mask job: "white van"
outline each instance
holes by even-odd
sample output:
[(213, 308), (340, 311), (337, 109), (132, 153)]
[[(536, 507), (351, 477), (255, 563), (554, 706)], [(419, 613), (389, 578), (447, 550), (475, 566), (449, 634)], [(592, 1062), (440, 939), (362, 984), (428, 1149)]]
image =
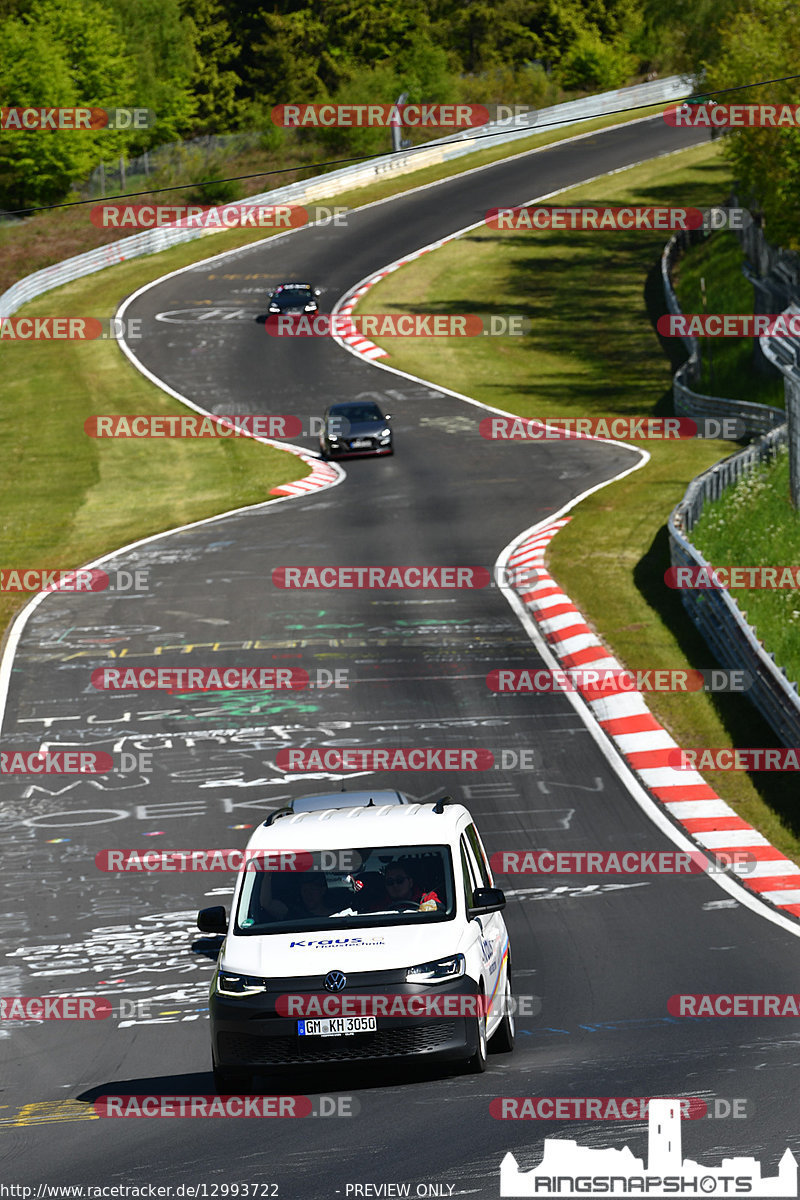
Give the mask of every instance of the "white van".
[(420, 1057), (466, 1062), (473, 1071), (485, 1071), (488, 1041), (496, 1050), (511, 1051), (514, 1041), (509, 938), (501, 912), (506, 898), (494, 885), (485, 852), (469, 811), (444, 799), (434, 804), (395, 804), (286, 814), (259, 826), (251, 839), (235, 886), (230, 923), (223, 907), (203, 909), (197, 923), (204, 933), (226, 933), (210, 992), (212, 1056), (216, 1088), (227, 1095), (249, 1084), (252, 1075), (307, 1065)]

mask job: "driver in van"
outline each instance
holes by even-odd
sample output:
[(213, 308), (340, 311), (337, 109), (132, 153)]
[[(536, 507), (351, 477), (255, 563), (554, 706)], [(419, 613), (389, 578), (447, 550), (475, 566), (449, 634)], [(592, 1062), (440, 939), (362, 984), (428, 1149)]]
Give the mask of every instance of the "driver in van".
[(411, 864), (403, 860), (387, 864), (384, 875), (384, 883), (386, 890), (386, 903), (391, 907), (401, 902), (409, 905), (413, 903), (418, 905), (419, 911), (434, 911), (444, 906), (436, 891), (425, 891), (416, 884), (412, 871)]

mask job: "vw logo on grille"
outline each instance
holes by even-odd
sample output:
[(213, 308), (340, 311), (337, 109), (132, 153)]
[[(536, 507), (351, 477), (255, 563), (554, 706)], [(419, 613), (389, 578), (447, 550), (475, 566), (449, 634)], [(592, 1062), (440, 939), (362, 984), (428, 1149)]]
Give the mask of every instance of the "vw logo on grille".
[(340, 971), (331, 971), (326, 976), (324, 980), (324, 988), (330, 992), (340, 992), (346, 987), (346, 976)]

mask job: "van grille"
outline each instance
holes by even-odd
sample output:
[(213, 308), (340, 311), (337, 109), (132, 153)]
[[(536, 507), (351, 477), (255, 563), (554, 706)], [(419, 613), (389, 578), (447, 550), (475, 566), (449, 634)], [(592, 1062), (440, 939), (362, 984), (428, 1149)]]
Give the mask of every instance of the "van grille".
[(439, 1022), (434, 1024), (416, 1026), (406, 1029), (391, 1029), (363, 1035), (354, 1035), (341, 1038), (315, 1038), (300, 1039), (294, 1036), (259, 1037), (247, 1034), (220, 1033), (219, 1038), (220, 1059), (226, 1064), (268, 1065), (335, 1062), (397, 1057), (435, 1051), (452, 1042), (455, 1036), (455, 1022)]

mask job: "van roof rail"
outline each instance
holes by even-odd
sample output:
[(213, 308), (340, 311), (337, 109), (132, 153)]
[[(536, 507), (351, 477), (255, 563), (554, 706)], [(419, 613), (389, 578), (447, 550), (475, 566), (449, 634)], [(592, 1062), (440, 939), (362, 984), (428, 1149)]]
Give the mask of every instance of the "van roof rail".
[(271, 826), (277, 819), (290, 815), (294, 815), (291, 807), (282, 807), (271, 812), (263, 823), (265, 827)]

